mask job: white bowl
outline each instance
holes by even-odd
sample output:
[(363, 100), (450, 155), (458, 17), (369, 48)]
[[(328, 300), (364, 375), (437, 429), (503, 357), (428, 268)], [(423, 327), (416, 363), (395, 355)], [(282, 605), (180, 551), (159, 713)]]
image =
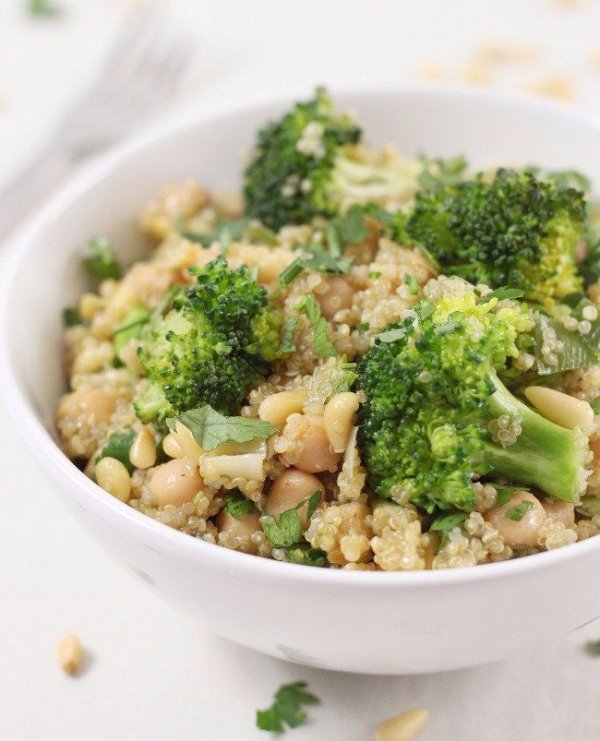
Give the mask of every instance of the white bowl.
[[(596, 588), (600, 558), (600, 537), (520, 560), (449, 571), (402, 573), (367, 573), (300, 567), (242, 554), (202, 542), (158, 523), (116, 500), (83, 475), (58, 449), (51, 427), (57, 401), (64, 387), (60, 311), (84, 290), (79, 255), (89, 236), (103, 233), (113, 237), (126, 260), (141, 254), (142, 244), (135, 227), (135, 213), (167, 182), (192, 176), (213, 187), (237, 186), (241, 158), (257, 127), (286, 105), (278, 102), (204, 117), (146, 136), (100, 160), (62, 189), (9, 248), (17, 253), (2, 286), (0, 384), (18, 430), (72, 512), (108, 553), (146, 582), (157, 594), (224, 637), (262, 652), (304, 664), (354, 672), (397, 674), (442, 671), (496, 660), (573, 630), (600, 615), (600, 589)], [(336, 100), (358, 112), (372, 144), (397, 143), (406, 154), (448, 155), (465, 152), (476, 165), (506, 162), (582, 169), (600, 183), (600, 136), (600, 122), (563, 107), (518, 98), (454, 90), (406, 89), (338, 95)]]

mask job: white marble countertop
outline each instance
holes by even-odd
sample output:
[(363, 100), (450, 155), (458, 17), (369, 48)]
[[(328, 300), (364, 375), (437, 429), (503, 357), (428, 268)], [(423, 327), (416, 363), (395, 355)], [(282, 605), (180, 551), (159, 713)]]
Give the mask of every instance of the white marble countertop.
[[(2, 510), (0, 521), (0, 741), (145, 741), (250, 740), (270, 737), (254, 729), (254, 710), (268, 705), (278, 684), (306, 678), (323, 703), (311, 711), (312, 722), (290, 736), (300, 741), (325, 739), (368, 740), (377, 721), (412, 706), (428, 707), (432, 716), (422, 741), (507, 741), (511, 739), (592, 741), (600, 736), (600, 661), (582, 651), (586, 640), (600, 637), (600, 624), (593, 624), (561, 640), (492, 666), (433, 676), (390, 678), (324, 673), (260, 656), (217, 638), (163, 604), (108, 559), (84, 534), (64, 511), (10, 427), (5, 415), (0, 413)], [(164, 116), (187, 114), (224, 98), (248, 99), (325, 82), (331, 87), (415, 82), (426, 68), (441, 76), (441, 83), (473, 79), (508, 90), (556, 80), (575, 98), (572, 104), (600, 112), (600, 51), (600, 1), (590, 0), (569, 3), (550, 0), (438, 0), (379, 0), (375, 3), (364, 0), (205, 0), (207, 18), (198, 32), (197, 52), (174, 106)], [(100, 65), (128, 7), (124, 0), (54, 0), (66, 13), (55, 20), (35, 20), (22, 12), (27, 0), (2, 0), (0, 16), (0, 184), (10, 178), (43, 145), (67, 105), (82, 91)], [(472, 64), (477, 46), (490, 41), (537, 49), (536, 60), (483, 68)], [(90, 655), (84, 672), (75, 680), (61, 673), (55, 657), (57, 642), (66, 631), (79, 635)], [(365, 626), (365, 641), (377, 626)]]

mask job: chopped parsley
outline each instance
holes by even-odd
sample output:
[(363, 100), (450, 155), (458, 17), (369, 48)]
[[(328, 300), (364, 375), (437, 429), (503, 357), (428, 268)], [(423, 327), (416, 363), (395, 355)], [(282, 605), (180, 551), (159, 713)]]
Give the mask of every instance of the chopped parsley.
[(493, 485), (497, 492), (496, 506), (500, 506), (508, 503), (513, 495), (516, 491), (523, 491), (523, 487), (515, 487), (499, 485)]
[(278, 243), (275, 233), (260, 223), (245, 217), (237, 219), (218, 218), (212, 231), (207, 233), (199, 233), (187, 228), (180, 216), (174, 223), (175, 229), (180, 235), (189, 241), (200, 245), (205, 248), (210, 247), (213, 243), (218, 242), (223, 250), (228, 249), (232, 242), (246, 240), (254, 244), (264, 244), (272, 246)]
[(441, 539), (441, 545), (445, 544), (448, 540), (449, 534), (454, 528), (460, 528), (468, 516), (466, 512), (455, 512), (453, 513), (441, 515), (435, 518), (430, 526), (430, 531), (439, 532)]
[(83, 264), (94, 284), (96, 286), (101, 282), (108, 279), (120, 279), (122, 275), (122, 268), (116, 257), (113, 245), (108, 239), (101, 237), (97, 237), (89, 241), (88, 252), (88, 256), (84, 258)]
[(505, 515), (508, 518), (514, 521), (521, 521), (524, 516), (526, 512), (533, 508), (533, 503), (529, 501), (523, 501), (517, 505), (506, 512)]
[(587, 653), (594, 657), (600, 656), (600, 640), (593, 641), (589, 641), (585, 643), (584, 647)]
[(204, 405), (195, 409), (189, 410), (174, 418), (167, 419), (167, 425), (174, 430), (177, 419), (190, 430), (194, 438), (204, 451), (211, 451), (224, 444), (232, 442), (243, 443), (267, 438), (278, 430), (268, 422), (257, 419), (234, 416), (227, 417), (221, 414), (208, 405)]
[(131, 463), (129, 457), (129, 451), (136, 436), (135, 430), (129, 427), (121, 431), (112, 433), (95, 461), (96, 465), (101, 459), (108, 457), (116, 459), (123, 463), (130, 473), (135, 469)]
[(256, 724), (259, 729), (279, 733), (284, 733), (286, 724), (290, 728), (295, 728), (306, 722), (307, 714), (302, 706), (318, 704), (320, 700), (314, 695), (307, 691), (308, 683), (301, 681), (282, 686), (275, 692), (273, 704), (268, 709), (256, 711)]
[(420, 157), (423, 168), (418, 177), (418, 182), (421, 190), (433, 190), (447, 186), (458, 184), (464, 179), (468, 165), (466, 158), (462, 154), (449, 159)]
[(238, 519), (257, 511), (254, 503), (246, 497), (237, 489), (233, 489), (225, 494), (222, 499), (223, 503), (223, 509), (234, 517)]
[(130, 310), (122, 323), (114, 330), (113, 337), (114, 348), (117, 352), (132, 340), (138, 338), (141, 334), (144, 325), (148, 323), (150, 316), (147, 310), (140, 307), (137, 307)]
[(315, 352), (321, 357), (325, 358), (336, 356), (336, 351), (334, 346), (330, 341), (328, 333), (328, 323), (322, 315), (318, 304), (313, 295), (310, 295), (301, 300), (296, 306), (296, 310), (300, 313), (304, 313), (311, 325), (313, 332), (313, 340)]
[(330, 225), (332, 233), (329, 238), (336, 243), (335, 245), (342, 248), (350, 244), (358, 244), (364, 241), (369, 235), (369, 229), (365, 222), (365, 213), (363, 208), (358, 205), (352, 205), (345, 215), (334, 218)]
[(83, 319), (76, 308), (72, 307), (64, 307), (62, 316), (63, 320), (63, 325), (67, 328), (79, 325), (84, 326), (88, 326), (88, 322)]
[(292, 546), (296, 546), (302, 542), (302, 519), (298, 511), (306, 504), (307, 506), (307, 519), (309, 521), (321, 499), (321, 492), (317, 490), (308, 498), (300, 502), (294, 507), (281, 513), (277, 518), (271, 515), (264, 515), (261, 519), (261, 524), (264, 532), (272, 545), (277, 548), (287, 548)]
[(481, 299), (481, 303), (487, 303), (493, 299), (500, 301), (508, 299), (518, 299), (523, 297), (523, 291), (514, 288), (502, 287), (488, 293)]
[(294, 341), (295, 333), (298, 322), (298, 317), (292, 317), (287, 319), (284, 325), (280, 340), (279, 353), (283, 355), (289, 354), (295, 352), (296, 346)]
[(344, 274), (348, 273), (353, 263), (353, 258), (341, 257), (333, 254), (319, 245), (312, 244), (301, 248), (302, 254), (289, 264), (279, 275), (279, 284), (282, 286), (287, 286), (297, 278), (300, 274), (306, 270), (310, 270), (327, 274)]
[(404, 282), (408, 287), (410, 295), (415, 296), (418, 294), (419, 288), (418, 284), (415, 278), (410, 274), (405, 274), (404, 278)]
[(286, 560), (290, 563), (301, 565), (319, 567), (325, 566), (327, 562), (326, 553), (322, 550), (311, 546), (307, 543), (301, 543), (289, 547), (285, 549), (286, 555)]
[(47, 18), (59, 16), (62, 12), (62, 9), (48, 0), (28, 0), (27, 7), (29, 13), (33, 16)]

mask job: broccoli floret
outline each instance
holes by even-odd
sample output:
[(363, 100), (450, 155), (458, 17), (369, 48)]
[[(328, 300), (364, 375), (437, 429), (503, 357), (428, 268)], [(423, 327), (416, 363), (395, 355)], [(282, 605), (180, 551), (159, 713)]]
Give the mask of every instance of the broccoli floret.
[(554, 182), (536, 179), (530, 172), (500, 169), (491, 180), (481, 173), (469, 180), (419, 192), (412, 212), (405, 225), (408, 235), (422, 244), (439, 262), (444, 270), (463, 277), (473, 283), (484, 283), (492, 287), (509, 286), (522, 289), (528, 299), (548, 305), (570, 293), (581, 290), (582, 282), (578, 275), (575, 260), (575, 248), (584, 234), (586, 209), (583, 193), (570, 187), (562, 188)]
[(400, 323), (381, 333), (359, 367), (359, 382), (367, 401), (360, 409), (359, 440), (374, 492), (401, 502), (411, 501), (431, 512), (438, 508), (471, 511), (475, 506), (472, 482), (478, 478), (507, 480), (518, 485), (531, 485), (561, 500), (577, 502), (585, 486), (588, 439), (582, 432), (566, 429), (546, 419), (518, 400), (497, 377), (517, 354), (515, 338), (530, 325), (529, 317), (518, 305), (499, 305), (497, 299), (480, 303), (474, 290), (462, 296), (446, 296), (435, 302), (423, 301)]
[(407, 192), (416, 176), (416, 172), (408, 174), (404, 167), (370, 158), (361, 157), (356, 147), (362, 141), (362, 131), (349, 115), (337, 109), (326, 91), (320, 87), (311, 100), (297, 104), (281, 118), (266, 125), (258, 134), (252, 159), (245, 172), (244, 192), (247, 215), (256, 218), (272, 229), (278, 229), (287, 224), (300, 224), (309, 222), (316, 216), (333, 217), (353, 203), (384, 203)]
[(156, 312), (142, 330), (139, 358), (151, 383), (148, 389), (135, 403), (136, 412), (143, 421), (159, 421), (205, 403), (224, 414), (236, 413), (254, 382), (268, 371), (265, 360), (271, 360), (279, 338), (275, 336), (266, 291), (252, 279), (247, 268), (229, 269), (224, 257), (219, 257), (202, 268), (194, 269), (197, 284), (176, 297), (171, 310), (165, 315)]

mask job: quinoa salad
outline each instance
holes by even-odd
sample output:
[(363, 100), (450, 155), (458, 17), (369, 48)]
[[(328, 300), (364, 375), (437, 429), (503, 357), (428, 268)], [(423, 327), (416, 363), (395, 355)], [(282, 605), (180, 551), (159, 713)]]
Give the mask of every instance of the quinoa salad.
[(148, 240), (147, 256), (125, 268), (119, 261), (119, 245), (102, 236), (93, 238), (82, 259), (91, 289), (63, 313), (68, 392), (60, 399), (55, 423), (64, 453), (105, 491), (148, 517), (208, 543), (267, 558), (315, 567), (394, 571), (465, 567), (534, 554), (598, 535), (600, 528), (600, 223), (590, 184), (579, 172), (512, 166), (476, 171), (462, 158), (402, 157), (393, 146), (378, 150), (366, 146), (360, 124), (319, 88), (311, 100), (297, 104), (259, 131), (243, 169), (243, 193), (223, 194), (192, 180), (169, 185), (141, 213), (138, 225)]

